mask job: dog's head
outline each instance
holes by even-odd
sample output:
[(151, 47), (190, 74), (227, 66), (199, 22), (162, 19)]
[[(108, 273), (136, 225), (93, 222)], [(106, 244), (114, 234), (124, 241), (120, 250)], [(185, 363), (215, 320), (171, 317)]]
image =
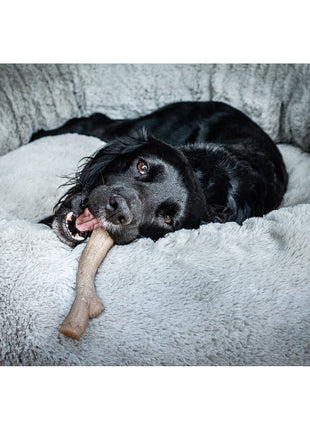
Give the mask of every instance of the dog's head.
[(155, 240), (170, 232), (183, 228), (198, 228), (202, 221), (206, 221), (208, 217), (204, 195), (200, 185), (187, 159), (181, 151), (150, 136), (142, 135), (137, 138), (129, 137), (110, 144), (97, 152), (94, 156), (90, 157), (81, 172), (77, 174), (74, 187), (70, 189), (60, 201), (54, 217), (53, 227), (61, 240), (69, 245), (74, 246), (84, 240), (91, 233), (87, 231), (82, 232), (77, 228), (76, 221), (79, 216), (86, 208), (107, 231), (117, 244), (126, 244), (140, 237), (149, 237)]

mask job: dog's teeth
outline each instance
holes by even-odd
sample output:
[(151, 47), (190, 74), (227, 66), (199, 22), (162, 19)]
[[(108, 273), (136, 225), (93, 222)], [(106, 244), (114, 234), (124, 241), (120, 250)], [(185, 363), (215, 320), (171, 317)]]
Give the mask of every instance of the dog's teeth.
[(74, 236), (75, 239), (79, 241), (80, 241), (84, 240), (84, 237), (81, 237), (77, 232)]
[(74, 212), (69, 212), (71, 213), (68, 213), (66, 217), (66, 221), (72, 221), (73, 213)]

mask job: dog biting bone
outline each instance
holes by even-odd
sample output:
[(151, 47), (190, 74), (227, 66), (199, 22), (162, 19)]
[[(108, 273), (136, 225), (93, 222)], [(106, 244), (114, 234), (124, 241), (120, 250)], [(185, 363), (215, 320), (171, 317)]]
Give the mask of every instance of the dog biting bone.
[(97, 270), (111, 247), (114, 243), (112, 239), (102, 226), (94, 229), (82, 254), (79, 263), (77, 277), (76, 296), (69, 313), (60, 327), (59, 331), (66, 336), (75, 339), (80, 339), (84, 332), (87, 326), (89, 318), (93, 318), (100, 314), (104, 309), (102, 304), (95, 291), (94, 281)]

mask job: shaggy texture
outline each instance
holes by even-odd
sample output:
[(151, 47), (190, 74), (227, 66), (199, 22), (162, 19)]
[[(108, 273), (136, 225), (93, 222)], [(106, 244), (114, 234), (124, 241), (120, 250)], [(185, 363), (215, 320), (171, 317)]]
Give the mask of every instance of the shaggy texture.
[(179, 231), (156, 242), (146, 239), (124, 246), (114, 246), (100, 268), (96, 280), (97, 291), (106, 308), (105, 312), (91, 322), (80, 342), (66, 338), (57, 332), (73, 301), (78, 261), (85, 244), (72, 249), (59, 242), (54, 233), (45, 226), (36, 224), (39, 219), (50, 214), (53, 206), (66, 189), (56, 189), (65, 180), (61, 176), (73, 173), (79, 160), (103, 144), (95, 138), (71, 135), (48, 138), (26, 145), (32, 133), (41, 128), (57, 127), (70, 118), (99, 111), (114, 117), (130, 117), (148, 112), (170, 101), (187, 100), (219, 100), (228, 102), (251, 116), (278, 142), (293, 143), (310, 152), (310, 66), (304, 65), (140, 65), (0, 65), (0, 155), (0, 220), (2, 244), (0, 251), (0, 364), (5, 365), (310, 365), (310, 176), (310, 155), (291, 145), (280, 145), (290, 176), (289, 186), (281, 208), (262, 218), (250, 218), (241, 227), (234, 223), (206, 225), (195, 231)]
[(60, 176), (72, 173), (79, 159), (86, 153), (96, 150), (103, 143), (94, 138), (72, 135), (53, 137), (45, 138), (10, 153), (0, 159), (2, 207), (0, 221), (2, 240), (0, 255), (1, 268), (0, 281), (0, 363), (15, 365), (310, 365), (310, 292), (309, 288), (310, 222), (310, 204), (298, 204), (310, 202), (310, 156), (289, 145), (280, 145), (290, 174), (290, 185), (283, 204), (287, 207), (273, 212), (263, 218), (251, 218), (241, 227), (234, 223), (206, 225), (195, 231), (181, 231), (171, 234), (155, 243), (146, 238), (125, 246), (114, 246), (101, 267), (96, 278), (97, 291), (106, 308), (105, 312), (90, 322), (81, 341), (70, 340), (57, 332), (75, 297), (75, 280), (79, 258), (85, 244), (72, 249), (59, 242), (54, 233), (48, 227), (31, 222), (49, 214), (56, 199), (65, 189), (54, 191), (63, 180)]
[(86, 115), (99, 111), (115, 118), (131, 117), (147, 113), (169, 102), (193, 100), (215, 100), (227, 102), (242, 110), (260, 125), (277, 142), (290, 142), (310, 151), (309, 131), (310, 127), (310, 66), (301, 64), (291, 65), (275, 64), (223, 64), (209, 65), (205, 64), (183, 65), (142, 64), (100, 65), (31, 65), (0, 65), (0, 155), (27, 143), (33, 132), (42, 128), (49, 129), (59, 126), (72, 117)]

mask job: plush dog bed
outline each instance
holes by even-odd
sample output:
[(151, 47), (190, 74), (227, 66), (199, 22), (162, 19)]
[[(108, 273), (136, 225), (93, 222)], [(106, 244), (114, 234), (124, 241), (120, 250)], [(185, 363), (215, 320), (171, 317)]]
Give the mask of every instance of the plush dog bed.
[[(309, 123), (310, 71), (308, 66), (298, 65), (1, 65), (0, 70), (0, 188), (1, 203), (0, 212), (1, 239), (0, 260), (0, 364), (5, 365), (310, 365), (310, 153)], [(291, 143), (279, 145), (290, 175), (289, 186), (281, 208), (262, 218), (251, 218), (241, 226), (234, 223), (204, 225), (198, 230), (181, 230), (155, 242), (148, 239), (141, 239), (129, 245), (113, 247), (99, 270), (96, 280), (96, 289), (105, 306), (105, 312), (90, 322), (81, 340), (77, 341), (62, 336), (58, 330), (74, 299), (78, 261), (85, 244), (72, 249), (61, 243), (50, 229), (37, 223), (39, 219), (50, 214), (55, 203), (65, 190), (56, 188), (66, 180), (62, 177), (74, 173), (79, 160), (102, 146), (103, 142), (91, 137), (71, 135), (44, 138), (27, 145), (31, 134), (39, 129), (56, 127), (72, 117), (100, 111), (114, 117), (128, 117), (148, 112), (170, 101), (209, 99), (226, 101), (250, 115), (278, 142)]]

